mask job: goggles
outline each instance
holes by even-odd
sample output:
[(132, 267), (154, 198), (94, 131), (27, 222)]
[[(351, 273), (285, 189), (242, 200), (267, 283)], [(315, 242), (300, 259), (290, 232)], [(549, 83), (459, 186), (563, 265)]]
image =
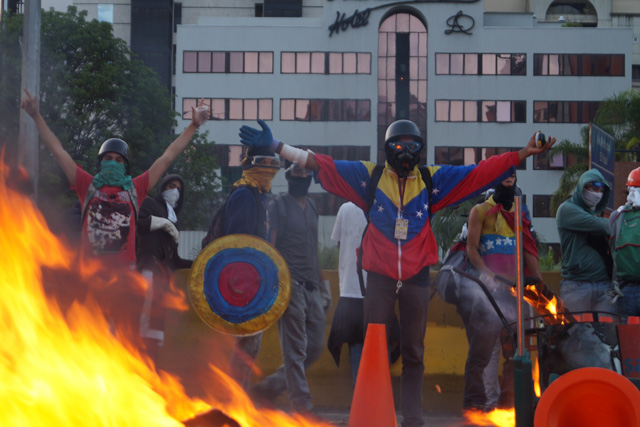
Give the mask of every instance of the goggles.
[(421, 142), (415, 141), (394, 141), (388, 143), (388, 147), (389, 146), (393, 152), (400, 153), (406, 149), (408, 151), (413, 154), (417, 153), (421, 150), (422, 146)]
[(247, 162), (246, 166), (251, 165), (251, 166), (278, 169), (280, 168), (280, 161), (277, 157), (273, 156), (252, 156), (247, 158)]
[(589, 183), (590, 185), (596, 188), (604, 188), (605, 186), (603, 182), (598, 181), (594, 181)]
[(289, 172), (292, 176), (302, 177), (306, 177), (312, 175), (313, 172), (300, 166), (300, 165), (296, 163), (292, 163), (285, 171), (285, 173)]

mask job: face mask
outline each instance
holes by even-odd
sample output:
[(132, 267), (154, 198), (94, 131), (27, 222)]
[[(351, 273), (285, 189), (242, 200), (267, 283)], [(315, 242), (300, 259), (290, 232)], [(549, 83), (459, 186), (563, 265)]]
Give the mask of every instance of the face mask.
[(164, 199), (171, 207), (175, 208), (179, 199), (180, 195), (179, 191), (176, 187), (172, 189), (163, 191), (161, 194)]
[(636, 208), (640, 208), (640, 187), (628, 187), (629, 193), (627, 197), (627, 201), (629, 205), (631, 205), (634, 209)]
[(310, 186), (312, 177), (310, 176), (304, 178), (300, 177), (288, 177), (288, 190), (289, 194), (295, 197), (303, 197), (307, 195), (309, 187)]
[(114, 160), (102, 160), (100, 166), (100, 173), (105, 181), (110, 185), (116, 184), (125, 178), (125, 165)]
[(593, 211), (596, 207), (602, 198), (603, 197), (603, 193), (595, 192), (588, 190), (584, 189), (586, 190), (583, 190), (583, 198), (585, 202), (586, 205)]
[(510, 187), (505, 186), (501, 183), (495, 187), (495, 191), (493, 194), (493, 198), (495, 202), (502, 205), (506, 211), (509, 211), (512, 207), (515, 194), (515, 184)]

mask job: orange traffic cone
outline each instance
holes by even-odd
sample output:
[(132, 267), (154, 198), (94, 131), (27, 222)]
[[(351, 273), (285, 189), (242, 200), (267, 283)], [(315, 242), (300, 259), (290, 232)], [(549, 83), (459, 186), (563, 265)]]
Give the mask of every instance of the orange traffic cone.
[(397, 426), (387, 351), (386, 330), (384, 324), (368, 324), (349, 417), (348, 427), (373, 427), (377, 426), (392, 427)]

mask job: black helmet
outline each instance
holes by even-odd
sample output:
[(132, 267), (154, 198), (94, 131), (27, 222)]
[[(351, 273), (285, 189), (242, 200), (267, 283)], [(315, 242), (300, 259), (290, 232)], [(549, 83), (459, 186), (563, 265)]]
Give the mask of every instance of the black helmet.
[[(400, 177), (406, 177), (409, 173), (420, 161), (420, 152), (425, 144), (417, 125), (409, 120), (397, 120), (389, 125), (386, 131), (385, 138), (385, 152), (387, 161), (391, 167), (393, 167)], [(397, 152), (393, 150), (390, 143), (400, 139), (403, 137), (409, 137), (421, 144), (420, 149), (415, 152), (409, 152), (406, 148), (401, 152)]]
[(99, 150), (98, 157), (98, 161), (101, 161), (104, 155), (108, 152), (113, 152), (119, 154), (124, 158), (128, 166), (129, 162), (129, 148), (127, 143), (121, 139), (117, 138), (111, 138), (105, 141), (104, 141)]
[(385, 144), (392, 141), (395, 141), (404, 136), (409, 136), (419, 142), (424, 144), (424, 141), (422, 137), (419, 129), (416, 124), (409, 120), (403, 120), (398, 120), (394, 122), (389, 125), (386, 131), (385, 138)]

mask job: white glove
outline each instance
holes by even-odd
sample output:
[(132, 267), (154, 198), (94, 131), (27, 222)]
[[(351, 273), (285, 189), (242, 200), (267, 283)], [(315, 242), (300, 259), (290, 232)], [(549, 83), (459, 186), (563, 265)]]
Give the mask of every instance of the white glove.
[(177, 244), (179, 239), (179, 233), (177, 229), (173, 223), (169, 220), (165, 218), (155, 216), (151, 216), (150, 231), (161, 230), (169, 234)]

